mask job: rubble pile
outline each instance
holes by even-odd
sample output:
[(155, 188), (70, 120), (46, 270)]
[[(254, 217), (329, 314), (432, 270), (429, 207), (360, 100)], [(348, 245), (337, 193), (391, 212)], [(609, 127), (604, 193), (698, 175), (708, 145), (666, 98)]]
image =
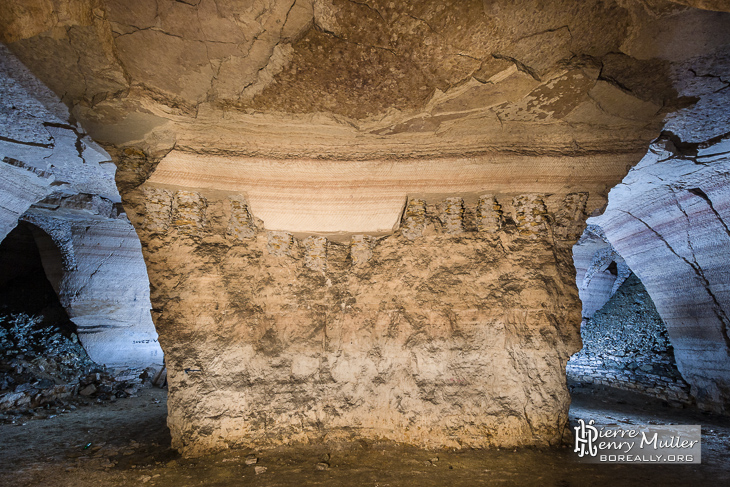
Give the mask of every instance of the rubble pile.
[(605, 305), (590, 318), (584, 320), (581, 327), (583, 349), (569, 360), (566, 370), (569, 380), (579, 384), (589, 383), (607, 385), (621, 389), (634, 391), (662, 399), (674, 407), (693, 404), (689, 386), (678, 370), (666, 326), (657, 312), (653, 302), (641, 281), (632, 273)]
[(134, 396), (141, 387), (149, 387), (155, 379), (164, 383), (164, 375), (160, 370), (144, 369), (111, 370), (92, 361), (73, 332), (68, 337), (58, 325), (44, 326), (43, 318), (22, 313), (0, 314), (0, 422), (13, 423), (22, 421), (28, 417), (49, 417), (82, 406)]

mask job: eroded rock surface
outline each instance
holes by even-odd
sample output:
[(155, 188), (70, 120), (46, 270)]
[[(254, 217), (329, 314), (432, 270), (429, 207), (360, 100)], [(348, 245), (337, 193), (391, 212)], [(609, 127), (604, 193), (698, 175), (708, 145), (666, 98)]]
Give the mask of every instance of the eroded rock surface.
[[(728, 170), (730, 163), (723, 149), (728, 142), (715, 144), (700, 152), (698, 162), (675, 153), (672, 142), (654, 145), (653, 151), (632, 171), (624, 182), (612, 191), (607, 212), (595, 220), (604, 230), (611, 243), (645, 285), (667, 327), (679, 369), (693, 387), (692, 391), (699, 405), (709, 409), (725, 411), (730, 397), (728, 371), (730, 340), (728, 333), (728, 318), (730, 298), (726, 284), (729, 278), (726, 258), (730, 235), (727, 230), (730, 206), (727, 199)], [(700, 163), (706, 153), (707, 164)]]
[[(538, 154), (642, 151), (660, 126), (663, 115), (692, 101), (679, 99), (673, 84), (665, 82), (678, 55), (720, 46), (727, 42), (726, 13), (691, 9), (670, 2), (568, 1), (438, 1), (414, 2), (318, 0), (273, 0), (259, 3), (181, 2), (177, 1), (67, 0), (5, 7), (0, 12), (1, 40), (71, 108), (74, 115), (97, 141), (121, 147), (138, 147), (157, 159), (172, 148), (253, 156), (369, 158), (461, 155), (503, 150)], [(645, 33), (662, 34), (663, 45), (655, 47)], [(713, 35), (696, 36), (696, 27)]]
[(589, 225), (573, 249), (573, 259), (576, 270), (576, 279), (582, 304), (582, 314), (583, 318), (589, 318), (597, 311), (602, 308), (631, 274), (631, 270), (624, 260), (608, 241), (602, 229), (595, 225)]
[[(145, 220), (144, 200), (132, 215), (138, 226), (150, 272), (155, 316), (169, 369), (170, 411), (169, 422), (175, 446), (190, 455), (225, 447), (381, 438), (433, 447), (472, 447), (558, 444), (562, 439), (569, 401), (564, 374), (567, 357), (579, 349), (579, 308), (570, 256), (571, 241), (553, 240), (551, 227), (516, 228), (514, 218), (525, 211), (511, 202), (533, 201), (535, 197), (487, 196), (505, 210), (507, 223), (498, 231), (477, 231), (478, 201), (454, 197), (411, 201), (408, 208), (421, 207), (424, 225), (418, 238), (400, 232), (384, 237), (357, 235), (342, 243), (319, 237), (293, 238), (291, 234), (260, 229), (246, 239), (237, 238), (226, 229), (234, 208), (220, 194), (200, 192), (192, 199), (205, 202), (207, 223), (195, 233), (188, 232), (187, 222), (169, 218), (169, 226), (161, 232), (157, 219)], [(564, 199), (544, 198), (555, 209)], [(460, 231), (454, 232), (454, 214), (460, 218)], [(456, 206), (459, 212), (443, 214)], [(178, 197), (171, 192), (169, 205)]]
[(608, 206), (604, 214), (590, 221), (601, 226), (610, 242), (645, 285), (667, 327), (679, 369), (692, 388), (692, 394), (700, 407), (727, 413), (730, 402), (730, 336), (728, 332), (730, 309), (730, 296), (727, 285), (730, 278), (726, 255), (730, 244), (728, 184), (730, 122), (727, 117), (730, 95), (727, 80), (730, 73), (729, 50), (720, 49), (699, 56), (683, 60), (674, 70), (675, 83), (682, 95), (700, 98), (696, 105), (678, 111), (669, 118), (666, 132), (653, 144), (645, 157), (610, 194)]

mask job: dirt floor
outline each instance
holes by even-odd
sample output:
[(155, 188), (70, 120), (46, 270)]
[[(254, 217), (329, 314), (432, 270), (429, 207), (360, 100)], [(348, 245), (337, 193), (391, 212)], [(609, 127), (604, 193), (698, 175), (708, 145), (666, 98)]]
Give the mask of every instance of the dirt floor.
[(230, 451), (204, 458), (184, 459), (169, 447), (170, 439), (166, 424), (166, 391), (154, 387), (140, 391), (139, 396), (99, 404), (81, 405), (75, 410), (48, 411), (12, 424), (0, 424), (0, 485), (17, 486), (236, 486), (240, 485), (271, 486), (455, 486), (493, 485), (506, 486), (575, 486), (730, 485), (730, 420), (688, 409), (673, 409), (658, 401), (627, 392), (593, 386), (574, 388), (570, 421), (595, 419), (598, 424), (702, 424), (702, 465), (591, 465), (578, 462), (571, 448), (502, 450), (431, 451), (391, 444), (361, 443), (335, 448), (319, 445), (261, 451)]

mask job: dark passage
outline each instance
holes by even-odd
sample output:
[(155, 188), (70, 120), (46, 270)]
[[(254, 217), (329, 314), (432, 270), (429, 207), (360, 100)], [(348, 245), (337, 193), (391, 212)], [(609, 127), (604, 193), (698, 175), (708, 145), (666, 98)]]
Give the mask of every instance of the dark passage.
[(669, 406), (682, 407), (693, 404), (689, 392), (689, 386), (683, 379), (675, 361), (673, 348), (668, 337), (666, 326), (659, 315), (651, 298), (636, 274), (631, 274), (606, 304), (590, 318), (584, 319), (581, 328), (583, 350), (572, 356), (567, 366), (568, 381), (573, 387), (588, 384), (600, 385), (637, 392), (664, 400)]
[[(29, 224), (20, 222), (0, 244), (0, 316), (8, 316), (22, 314), (39, 318), (36, 329), (53, 327), (65, 337), (70, 338), (76, 327), (69, 319), (44, 271), (39, 250)], [(8, 327), (8, 321), (4, 320), (4, 326)]]

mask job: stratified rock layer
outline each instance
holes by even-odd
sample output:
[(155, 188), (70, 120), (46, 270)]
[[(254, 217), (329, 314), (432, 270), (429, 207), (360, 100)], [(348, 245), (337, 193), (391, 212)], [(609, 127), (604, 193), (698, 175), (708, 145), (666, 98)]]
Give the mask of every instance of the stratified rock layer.
[[(477, 232), (477, 200), (465, 203), (461, 198), (416, 200), (409, 208), (426, 206), (422, 236), (408, 238), (400, 232), (379, 238), (359, 234), (343, 244), (320, 238), (294, 239), (289, 233), (259, 230), (243, 241), (226, 230), (232, 210), (226, 195), (199, 193), (195, 200), (205, 202), (207, 224), (191, 235), (187, 222), (171, 217), (164, 233), (158, 230), (158, 221), (134, 212), (150, 272), (155, 317), (169, 369), (170, 405), (169, 423), (175, 447), (190, 455), (227, 447), (354, 439), (387, 439), (432, 447), (473, 447), (557, 444), (562, 439), (570, 400), (564, 383), (567, 357), (579, 349), (579, 307), (569, 249), (574, 241), (553, 241), (551, 228), (518, 230), (511, 222), (499, 231)], [(523, 210), (511, 206), (512, 195), (490, 195), (513, 217)], [(444, 222), (442, 209), (458, 206), (462, 231), (453, 234), (453, 212)], [(177, 196), (171, 192), (169, 200), (172, 205)], [(559, 205), (561, 198), (545, 200)]]

